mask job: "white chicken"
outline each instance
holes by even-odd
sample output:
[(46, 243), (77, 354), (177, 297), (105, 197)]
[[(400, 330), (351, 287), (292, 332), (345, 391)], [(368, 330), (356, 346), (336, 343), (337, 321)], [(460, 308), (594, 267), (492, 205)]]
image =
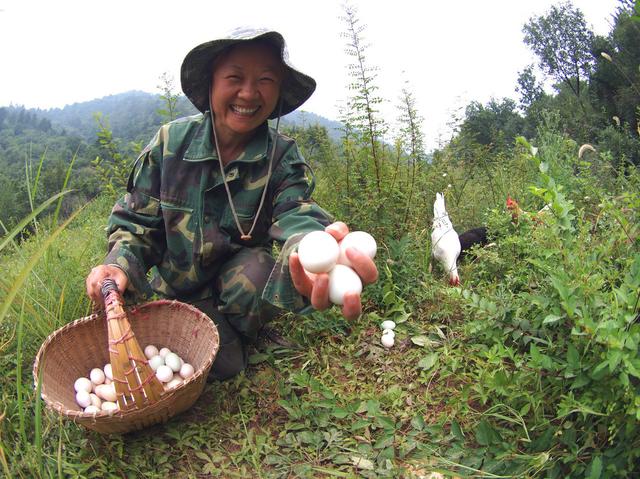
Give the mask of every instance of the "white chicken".
[(460, 281), (457, 269), (457, 261), (461, 251), (461, 245), (459, 237), (452, 224), (446, 210), (444, 197), (442, 193), (437, 193), (434, 205), (434, 210), (433, 227), (431, 236), (432, 244), (432, 255), (434, 259), (438, 260), (449, 275), (449, 284), (453, 286), (458, 286)]

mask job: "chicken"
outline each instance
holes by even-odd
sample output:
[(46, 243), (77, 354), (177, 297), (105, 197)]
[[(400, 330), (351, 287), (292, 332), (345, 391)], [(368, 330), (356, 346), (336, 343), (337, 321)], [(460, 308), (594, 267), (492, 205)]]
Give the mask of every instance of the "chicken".
[(507, 210), (511, 211), (512, 221), (517, 224), (521, 216), (529, 217), (533, 222), (537, 224), (541, 224), (543, 220), (543, 216), (547, 213), (551, 211), (551, 205), (547, 204), (541, 209), (537, 213), (533, 214), (523, 210), (519, 205), (517, 201), (512, 198), (508, 194), (506, 202), (506, 206)]
[(432, 257), (438, 261), (449, 275), (449, 284), (453, 286), (461, 285), (457, 269), (457, 260), (461, 250), (461, 244), (457, 233), (453, 227), (446, 210), (444, 197), (442, 193), (437, 193), (434, 205), (434, 210), (433, 227), (431, 236), (432, 244)]
[(521, 214), (525, 213), (520, 207), (516, 200), (512, 199), (508, 194), (506, 202), (506, 206), (507, 210), (511, 211), (513, 223), (517, 223)]
[(461, 246), (460, 259), (462, 259), (466, 252), (476, 245), (483, 246), (487, 245), (488, 241), (487, 235), (487, 231), (486, 227), (479, 227), (468, 230), (463, 233), (459, 235), (459, 238)]

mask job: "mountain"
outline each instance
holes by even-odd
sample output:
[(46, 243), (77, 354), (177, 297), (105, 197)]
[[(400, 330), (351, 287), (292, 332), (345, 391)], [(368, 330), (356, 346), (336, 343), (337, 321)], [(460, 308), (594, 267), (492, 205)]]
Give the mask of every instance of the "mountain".
[[(48, 110), (35, 110), (38, 115), (49, 120), (54, 127), (62, 128), (69, 133), (77, 135), (90, 142), (95, 141), (97, 129), (94, 115), (100, 113), (103, 119), (107, 120), (114, 137), (127, 141), (140, 141), (144, 143), (148, 142), (165, 120), (156, 112), (166, 106), (159, 94), (153, 94), (140, 91), (130, 91), (124, 93), (107, 96), (102, 98)], [(336, 121), (330, 120), (311, 112), (301, 111), (295, 111), (281, 118), (281, 127), (287, 127), (291, 126), (302, 127), (313, 125), (325, 126), (331, 139), (338, 140), (341, 136), (341, 124)], [(197, 113), (197, 109), (182, 94), (177, 101), (177, 109), (179, 116), (185, 116)]]

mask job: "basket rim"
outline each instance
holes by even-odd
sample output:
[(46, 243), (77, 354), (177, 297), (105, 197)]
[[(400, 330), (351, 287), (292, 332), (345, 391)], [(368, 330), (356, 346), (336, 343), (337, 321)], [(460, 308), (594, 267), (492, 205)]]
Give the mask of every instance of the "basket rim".
[[(80, 410), (66, 408), (61, 402), (52, 399), (41, 390), (41, 398), (49, 408), (75, 421), (79, 419), (105, 419), (116, 417), (125, 419), (129, 416), (141, 416), (144, 411), (167, 404), (169, 404), (192, 386), (199, 382), (204, 373), (210, 369), (219, 349), (219, 334), (214, 322), (208, 315), (192, 305), (178, 300), (161, 299), (138, 305), (131, 306), (124, 308), (130, 313), (150, 307), (165, 305), (172, 307), (178, 307), (182, 309), (189, 309), (198, 314), (201, 319), (208, 319), (202, 323), (211, 329), (218, 338), (218, 347), (213, 349), (202, 366), (197, 369), (192, 376), (186, 379), (179, 385), (169, 390), (165, 390), (157, 401), (141, 408), (135, 407), (127, 410), (107, 411), (100, 411), (96, 413), (86, 413)], [(37, 391), (40, 365), (44, 358), (44, 354), (51, 343), (55, 341), (57, 337), (80, 324), (100, 320), (103, 312), (97, 312), (87, 316), (79, 318), (64, 325), (49, 334), (38, 350), (32, 370), (34, 382), (34, 387)]]

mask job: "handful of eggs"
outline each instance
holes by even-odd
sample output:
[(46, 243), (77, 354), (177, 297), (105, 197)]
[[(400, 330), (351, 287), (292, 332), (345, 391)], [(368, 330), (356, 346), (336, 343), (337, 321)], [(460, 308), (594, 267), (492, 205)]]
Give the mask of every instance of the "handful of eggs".
[(329, 273), (329, 297), (332, 303), (339, 305), (343, 305), (345, 293), (362, 293), (362, 283), (357, 273), (351, 268), (351, 264), (346, 255), (347, 248), (353, 247), (373, 259), (376, 253), (377, 247), (376, 241), (370, 234), (363, 231), (350, 232), (338, 243), (332, 235), (324, 231), (315, 231), (305, 235), (298, 245), (298, 255), (303, 268), (310, 273)]
[[(119, 410), (116, 391), (113, 377), (111, 364), (107, 363), (103, 368), (93, 368), (90, 372), (88, 377), (79, 377), (73, 385), (76, 392), (76, 401), (85, 413), (97, 413), (101, 411), (115, 411)], [(164, 385), (166, 391), (179, 385), (195, 373), (194, 367), (167, 348), (159, 349), (153, 345), (149, 345), (144, 348), (144, 352), (150, 366), (155, 372), (157, 377)]]

